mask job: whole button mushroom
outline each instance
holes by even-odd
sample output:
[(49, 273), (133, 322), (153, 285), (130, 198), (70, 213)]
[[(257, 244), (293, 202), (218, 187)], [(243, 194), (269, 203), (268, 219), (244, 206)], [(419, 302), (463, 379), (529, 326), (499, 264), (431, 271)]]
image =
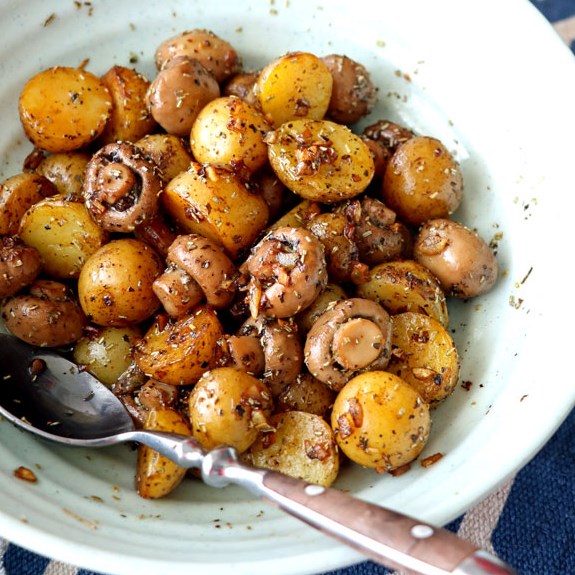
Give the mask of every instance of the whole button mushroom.
[(223, 308), (228, 306), (234, 297), (236, 289), (235, 279), (238, 274), (237, 268), (218, 244), (198, 234), (190, 234), (178, 236), (168, 249), (167, 259), (168, 269), (153, 282), (154, 292), (170, 316), (179, 317), (187, 313), (204, 300), (215, 308)]
[(427, 222), (420, 228), (414, 244), (414, 258), (421, 264), (428, 268), (438, 279), (445, 293), (451, 296), (459, 298), (469, 298), (485, 293), (491, 289), (495, 283), (498, 275), (498, 263), (494, 254), (490, 247), (477, 233), (457, 222), (446, 219), (435, 219)]
[(193, 123), (201, 109), (212, 100), (220, 96), (220, 89), (217, 82), (201, 63), (197, 60), (182, 56), (168, 61), (152, 82), (148, 90), (146, 97), (147, 106), (155, 121), (168, 133), (180, 137), (189, 137)]
[(162, 180), (158, 169), (154, 162), (146, 157), (139, 148), (129, 142), (119, 142), (103, 146), (88, 162), (83, 190), (85, 205), (97, 223), (106, 230), (126, 233), (134, 231), (138, 225), (154, 217), (158, 208), (158, 196), (162, 188)]
[(314, 324), (308, 333), (304, 349), (304, 360), (311, 374), (335, 391), (340, 391), (350, 378), (363, 371), (381, 370), (387, 366), (391, 355), (391, 319), (386, 310), (374, 301), (360, 298), (350, 298), (339, 302), (331, 309), (325, 312)]
[(13, 295), (37, 278), (41, 270), (41, 260), (39, 252), (35, 248), (24, 245), (20, 240), (15, 237), (4, 237), (0, 239), (0, 300), (6, 297)]
[(80, 339), (86, 322), (85, 317), (77, 301), (67, 286), (59, 282), (48, 280), (36, 280), (28, 289), (26, 293), (21, 293), (6, 299), (1, 307), (1, 317), (9, 331), (15, 336), (32, 345), (47, 347), (56, 347), (70, 344)]
[(245, 270), (251, 274), (248, 290), (248, 296), (252, 318), (260, 314), (270, 317), (287, 318), (308, 307), (326, 286), (328, 277), (323, 246), (309, 231), (297, 228), (281, 227), (267, 234), (253, 249), (245, 265)]

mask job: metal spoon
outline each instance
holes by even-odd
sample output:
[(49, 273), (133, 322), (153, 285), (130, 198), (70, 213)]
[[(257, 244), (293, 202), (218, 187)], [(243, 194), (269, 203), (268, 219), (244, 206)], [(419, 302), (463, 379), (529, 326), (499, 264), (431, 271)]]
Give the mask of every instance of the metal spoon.
[(125, 442), (138, 442), (149, 446), (183, 467), (200, 469), (203, 482), (214, 487), (223, 487), (229, 484), (241, 485), (255, 495), (321, 531), (354, 548), (373, 560), (394, 569), (402, 569), (425, 575), (513, 575), (515, 571), (497, 558), (465, 541), (448, 531), (353, 497), (338, 490), (317, 486), (270, 471), (255, 469), (240, 463), (236, 451), (225, 446), (207, 452), (192, 438), (174, 434), (135, 430), (132, 419), (116, 396), (99, 381), (56, 353), (32, 347), (9, 335), (0, 334), (0, 413), (19, 427), (52, 441), (70, 446), (103, 447)]

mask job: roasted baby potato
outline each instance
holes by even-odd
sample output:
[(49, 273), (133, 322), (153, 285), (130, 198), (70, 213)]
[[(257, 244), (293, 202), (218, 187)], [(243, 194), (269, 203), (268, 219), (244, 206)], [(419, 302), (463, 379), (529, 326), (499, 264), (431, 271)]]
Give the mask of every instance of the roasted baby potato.
[(271, 62), (260, 72), (256, 86), (256, 91), (262, 111), (273, 120), (274, 126), (277, 127), (290, 120), (306, 118), (320, 120), (325, 116), (331, 99), (333, 81), (331, 73), (322, 60), (313, 54), (305, 52), (293, 52), (284, 55)]
[(136, 342), (142, 335), (142, 330), (136, 326), (116, 327), (93, 328), (75, 344), (73, 352), (74, 361), (106, 385), (111, 387), (128, 368), (132, 360), (132, 349)]
[(444, 218), (450, 216), (459, 206), (462, 196), (463, 180), (459, 165), (444, 145), (437, 139), (426, 136), (414, 136), (400, 145), (392, 156), (385, 170), (381, 191), (384, 202), (397, 213), (401, 220), (407, 223), (417, 225), (434, 218)]
[(146, 100), (146, 94), (150, 84), (149, 80), (133, 69), (117, 65), (111, 68), (103, 75), (101, 79), (109, 91), (112, 101), (112, 109), (110, 117), (98, 141), (102, 145), (119, 141), (127, 141), (134, 142), (154, 130), (156, 124), (147, 107)]
[(205, 166), (194, 161), (187, 171), (182, 173), (169, 182), (161, 196), (162, 204), (184, 232), (203, 235), (223, 246), (233, 260), (243, 250), (250, 246), (267, 224), (269, 210), (263, 198), (249, 189), (240, 177), (226, 169), (210, 165)]
[[(181, 482), (185, 476), (186, 470), (148, 446), (141, 444), (138, 449), (136, 480), (136, 488), (139, 495), (147, 499), (155, 499), (163, 497), (172, 492)], [(192, 435), (188, 422), (178, 411), (168, 408), (158, 408), (150, 410), (143, 426), (145, 430), (179, 434), (187, 436)]]
[(250, 172), (254, 172), (267, 163), (267, 146), (264, 140), (265, 135), (271, 128), (265, 117), (257, 110), (239, 98), (232, 96), (216, 98), (206, 105), (199, 113), (192, 127), (190, 143), (194, 158), (201, 163), (224, 164), (236, 170), (244, 167)]
[(86, 209), (83, 203), (68, 200), (61, 196), (57, 195), (45, 199), (33, 205), (22, 217), (19, 234), (22, 240), (28, 245), (37, 249), (40, 254), (44, 271), (54, 278), (77, 278), (88, 259), (109, 240), (109, 234), (97, 225)]
[(50, 154), (43, 158), (39, 164), (35, 167), (35, 172), (49, 180), (55, 187), (59, 194), (68, 198), (73, 198), (82, 199), (82, 193), (86, 167), (91, 157), (88, 153), (78, 151), (64, 153)]
[(168, 182), (182, 172), (186, 171), (189, 167), (192, 160), (191, 154), (181, 138), (168, 134), (148, 134), (134, 143), (139, 148), (156, 163), (165, 182)]
[(448, 310), (445, 296), (436, 278), (427, 268), (412, 260), (386, 262), (375, 266), (370, 271), (370, 280), (357, 286), (356, 292), (359, 297), (371, 299), (381, 304), (392, 314), (413, 311), (426, 314), (436, 319), (444, 326), (448, 326)]
[(0, 186), (0, 235), (14, 235), (18, 234), (21, 220), (26, 211), (32, 206), (45, 198), (56, 194), (57, 190), (55, 186), (43, 176), (31, 173), (21, 173), (7, 178)]
[(442, 324), (427, 315), (414, 312), (406, 312), (392, 316), (392, 349), (391, 358), (386, 370), (397, 375), (414, 388), (430, 406), (436, 406), (452, 393), (457, 384), (459, 372), (459, 356), (453, 340)]
[(96, 139), (103, 132), (112, 112), (112, 100), (109, 92), (103, 81), (93, 74), (81, 68), (56, 66), (38, 73), (28, 81), (21, 92), (18, 106), (20, 118), (26, 136), (38, 148), (51, 152), (67, 152), (80, 149)]
[(269, 161), (276, 174), (286, 187), (305, 199), (313, 200), (330, 204), (356, 196), (366, 189), (374, 176), (374, 163), (372, 155), (366, 144), (345, 126), (324, 120), (295, 119), (285, 123), (267, 136)]
[(130, 238), (122, 238), (110, 242), (99, 249), (87, 260), (82, 268), (78, 281), (78, 295), (81, 306), (90, 320), (97, 325), (118, 327), (136, 324), (147, 319), (156, 311), (160, 304), (152, 288), (153, 282), (163, 270), (163, 262), (153, 249), (142, 241)]
[(262, 433), (256, 442), (252, 446), (247, 456), (248, 461), (256, 467), (274, 470), (296, 478), (300, 478), (310, 483), (326, 486), (330, 486), (335, 480), (339, 471), (339, 457), (333, 432), (324, 419), (317, 415), (300, 411), (287, 411), (289, 412), (275, 414), (269, 421), (274, 430)]
[(175, 321), (168, 321), (160, 316), (148, 330), (142, 340), (136, 345), (134, 356), (138, 366), (146, 375), (162, 382), (174, 385), (194, 385), (206, 371), (215, 367), (220, 356), (219, 341), (225, 332), (216, 314), (210, 306), (198, 307), (194, 312)]
[(272, 396), (266, 385), (259, 379), (232, 367), (220, 367), (204, 373), (191, 391), (188, 401), (189, 407), (188, 411), (192, 427), (192, 435), (207, 450), (223, 445), (233, 447), (240, 453), (246, 451), (257, 438), (260, 430), (270, 430), (269, 420), (273, 406)]
[(363, 373), (351, 379), (339, 393), (335, 401), (331, 417), (331, 423), (339, 447), (348, 458), (362, 466), (373, 468), (380, 472), (391, 471), (411, 462), (420, 454), (429, 437), (431, 422), (428, 406), (418, 392), (396, 375), (381, 370)]
[(336, 393), (323, 383), (305, 371), (301, 371), (295, 381), (287, 385), (280, 394), (277, 399), (278, 406), (277, 411), (301, 411), (317, 415), (326, 419), (335, 399)]

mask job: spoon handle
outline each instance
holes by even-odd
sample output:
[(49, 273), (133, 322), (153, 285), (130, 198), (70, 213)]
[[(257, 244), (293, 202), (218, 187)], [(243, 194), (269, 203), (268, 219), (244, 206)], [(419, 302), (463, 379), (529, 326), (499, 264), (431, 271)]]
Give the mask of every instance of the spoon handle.
[(242, 485), (254, 494), (324, 533), (352, 547), (377, 562), (389, 567), (423, 575), (514, 575), (516, 571), (495, 557), (458, 537), (454, 533), (428, 524), (399, 513), (353, 497), (345, 492), (312, 484), (271, 471), (254, 469), (238, 462), (236, 452), (227, 448), (220, 448), (207, 453), (202, 465), (202, 478), (207, 484), (218, 487), (231, 483)]

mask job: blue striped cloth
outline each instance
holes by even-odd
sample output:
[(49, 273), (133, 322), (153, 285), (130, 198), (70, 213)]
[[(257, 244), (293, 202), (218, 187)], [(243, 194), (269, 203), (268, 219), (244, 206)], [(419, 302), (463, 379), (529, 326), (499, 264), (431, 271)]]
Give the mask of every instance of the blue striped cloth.
[[(575, 575), (575, 410), (570, 415), (549, 442), (524, 469), (494, 493), (447, 527), (479, 546), (492, 552), (514, 566), (521, 575)], [(82, 569), (43, 557), (0, 539), (0, 575), (105, 575)], [(575, 0), (531, 0), (555, 26), (558, 32), (575, 52)], [(389, 571), (369, 560), (348, 568), (333, 571), (325, 575), (391, 575)]]

